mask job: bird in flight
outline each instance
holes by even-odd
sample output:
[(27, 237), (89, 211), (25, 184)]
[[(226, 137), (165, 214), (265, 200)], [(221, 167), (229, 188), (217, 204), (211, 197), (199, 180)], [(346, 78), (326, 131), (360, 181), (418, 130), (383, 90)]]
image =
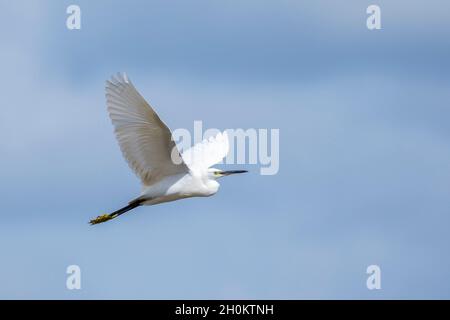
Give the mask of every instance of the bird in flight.
[(207, 197), (215, 194), (219, 188), (218, 178), (234, 174), (248, 172), (243, 170), (224, 171), (210, 167), (222, 161), (229, 151), (229, 143), (226, 131), (194, 145), (194, 146), (180, 154), (173, 140), (169, 129), (152, 108), (138, 92), (125, 73), (119, 74), (106, 82), (106, 96), (107, 108), (115, 130), (115, 134), (121, 150), (130, 167), (140, 178), (142, 185), (141, 195), (122, 208), (109, 214), (102, 215), (90, 221), (92, 225), (108, 221), (117, 217), (141, 205), (152, 205), (192, 197)]

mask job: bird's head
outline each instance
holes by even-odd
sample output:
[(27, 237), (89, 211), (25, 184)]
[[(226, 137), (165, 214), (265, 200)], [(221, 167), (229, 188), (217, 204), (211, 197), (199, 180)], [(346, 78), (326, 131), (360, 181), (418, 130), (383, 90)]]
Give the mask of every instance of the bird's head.
[(209, 168), (208, 171), (208, 176), (209, 178), (214, 180), (220, 178), (224, 176), (233, 175), (231, 174), (245, 173), (249, 171), (245, 170), (234, 170), (224, 171), (219, 169), (213, 168)]

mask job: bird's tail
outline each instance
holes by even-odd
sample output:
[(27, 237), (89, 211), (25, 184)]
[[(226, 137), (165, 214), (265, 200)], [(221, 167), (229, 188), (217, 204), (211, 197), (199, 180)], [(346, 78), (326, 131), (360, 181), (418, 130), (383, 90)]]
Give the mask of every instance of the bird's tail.
[(105, 222), (113, 219), (128, 211), (129, 211), (141, 205), (143, 201), (139, 201), (135, 200), (133, 201), (132, 201), (126, 206), (118, 210), (113, 212), (113, 213), (101, 215), (97, 217), (94, 219), (90, 220), (89, 224), (93, 225)]

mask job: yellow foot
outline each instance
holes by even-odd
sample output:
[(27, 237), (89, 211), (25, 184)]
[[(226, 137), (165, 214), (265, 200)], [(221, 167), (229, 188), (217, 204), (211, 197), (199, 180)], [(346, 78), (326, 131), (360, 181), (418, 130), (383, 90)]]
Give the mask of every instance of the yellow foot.
[(113, 217), (107, 214), (103, 214), (105, 215), (98, 216), (97, 218), (90, 220), (89, 224), (90, 223), (92, 225), (102, 223), (107, 221), (113, 219)]

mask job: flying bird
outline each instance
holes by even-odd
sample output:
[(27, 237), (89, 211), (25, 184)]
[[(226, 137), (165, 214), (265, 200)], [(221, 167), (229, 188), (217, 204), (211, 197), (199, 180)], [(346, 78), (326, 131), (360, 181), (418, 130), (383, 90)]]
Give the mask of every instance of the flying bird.
[(229, 151), (229, 143), (226, 131), (208, 139), (206, 139), (180, 154), (173, 139), (169, 129), (136, 89), (125, 73), (119, 74), (106, 82), (106, 95), (107, 109), (115, 130), (115, 134), (121, 150), (130, 167), (141, 180), (142, 187), (140, 196), (134, 199), (122, 208), (109, 214), (102, 215), (90, 221), (91, 225), (109, 221), (139, 206), (146, 205), (152, 205), (192, 197), (206, 197), (214, 195), (220, 189), (217, 179), (234, 174), (248, 172), (244, 170), (225, 171), (210, 167), (222, 161)]

